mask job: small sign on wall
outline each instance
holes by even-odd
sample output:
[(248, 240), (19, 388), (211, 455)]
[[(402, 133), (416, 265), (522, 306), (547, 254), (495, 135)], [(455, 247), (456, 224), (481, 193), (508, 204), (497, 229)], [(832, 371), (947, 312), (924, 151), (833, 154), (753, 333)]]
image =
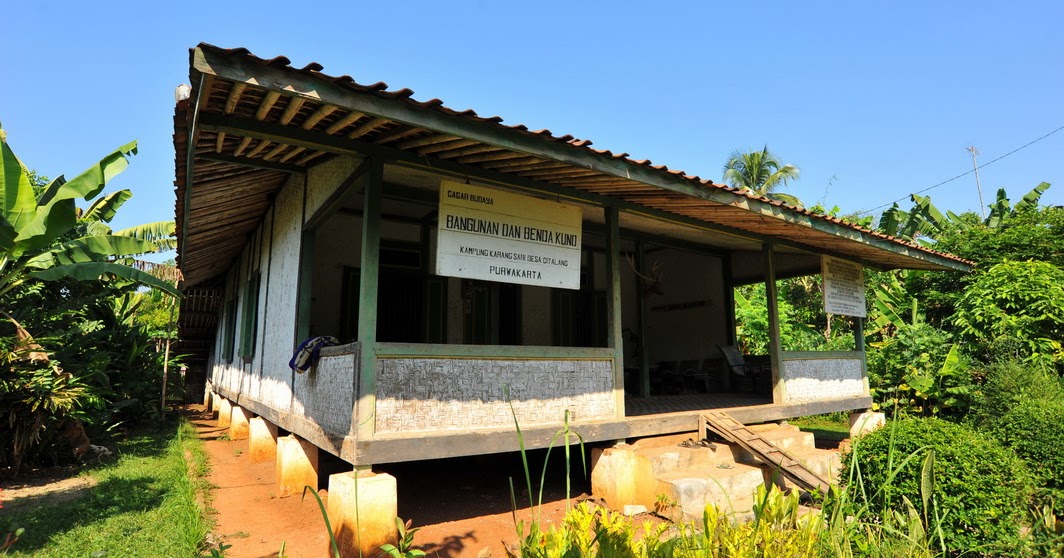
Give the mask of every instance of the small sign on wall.
[(822, 277), (824, 289), (824, 309), (827, 314), (845, 315), (863, 318), (867, 316), (865, 293), (863, 277), (863, 265), (828, 256), (822, 256)]
[(581, 210), (576, 207), (510, 192), (444, 180), (440, 188), (438, 239), (436, 254), (436, 273), (445, 276), (571, 289), (580, 289)]

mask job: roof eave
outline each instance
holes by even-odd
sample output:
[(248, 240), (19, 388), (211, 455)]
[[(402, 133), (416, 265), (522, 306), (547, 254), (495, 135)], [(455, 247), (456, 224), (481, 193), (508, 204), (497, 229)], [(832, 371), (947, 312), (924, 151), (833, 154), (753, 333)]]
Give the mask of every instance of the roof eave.
[[(589, 169), (619, 178), (632, 180), (709, 202), (741, 208), (756, 214), (804, 227), (913, 259), (938, 270), (971, 271), (971, 265), (959, 259), (905, 244), (901, 241), (761, 198), (753, 197), (661, 167), (652, 167), (606, 152), (600, 153), (587, 147), (503, 126), (493, 119), (474, 119), (395, 99), (357, 91), (317, 76), (282, 65), (263, 64), (204, 44), (191, 51), (191, 77), (201, 83), (212, 77), (237, 83), (242, 83), (374, 115), (394, 121), (444, 134), (450, 134), (515, 151)], [(198, 109), (194, 109), (188, 137), (191, 169), (191, 155)], [(190, 190), (192, 173), (187, 172), (186, 196)], [(203, 96), (204, 87), (198, 87), (198, 95)]]

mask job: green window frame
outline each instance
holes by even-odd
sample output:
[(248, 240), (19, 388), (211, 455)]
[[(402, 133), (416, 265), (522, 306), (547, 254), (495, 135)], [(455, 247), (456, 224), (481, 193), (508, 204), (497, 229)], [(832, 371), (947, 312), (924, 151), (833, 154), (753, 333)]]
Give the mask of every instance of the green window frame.
[(260, 275), (256, 272), (247, 282), (244, 293), (243, 310), (241, 317), (240, 348), (240, 356), (244, 358), (250, 358), (254, 355), (257, 337), (257, 323)]
[(225, 316), (225, 327), (223, 331), (222, 350), (222, 359), (227, 362), (232, 362), (233, 358), (236, 327), (237, 299), (234, 297), (227, 302)]

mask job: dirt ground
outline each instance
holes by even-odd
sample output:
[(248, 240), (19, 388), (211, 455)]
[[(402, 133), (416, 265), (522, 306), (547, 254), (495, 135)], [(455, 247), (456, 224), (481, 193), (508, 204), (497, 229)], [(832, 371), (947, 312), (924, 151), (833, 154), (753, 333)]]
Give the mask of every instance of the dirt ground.
[(97, 483), (91, 477), (78, 476), (81, 471), (81, 467), (74, 465), (43, 469), (21, 475), (13, 480), (5, 480), (0, 487), (0, 502), (5, 513), (14, 514), (20, 510), (55, 504), (76, 499), (90, 490)]
[[(512, 476), (518, 502), (525, 505), (517, 511), (517, 519), (531, 520), (527, 491), (518, 488), (526, 485), (518, 453), (479, 457), (429, 461), (378, 467), (397, 478), (399, 516), (420, 529), (415, 536), (416, 546), (431, 555), (446, 558), (505, 557), (504, 541), (512, 544), (516, 539), (509, 480)], [(273, 463), (250, 464), (247, 455), (247, 442), (223, 439), (227, 429), (221, 429), (198, 408), (192, 418), (204, 440), (212, 467), (210, 481), (216, 486), (210, 506), (216, 510), (213, 540), (231, 545), (225, 556), (235, 558), (255, 558), (276, 557), (283, 542), (286, 555), (292, 558), (324, 556), (328, 543), (323, 519), (314, 498), (295, 496), (277, 498)], [(564, 464), (553, 456), (547, 474), (554, 481), (543, 494), (542, 523), (546, 528), (560, 520), (565, 513)], [(575, 495), (590, 491), (580, 466), (576, 462), (571, 491)], [(529, 459), (536, 486), (544, 461), (544, 452), (530, 452)], [(324, 473), (343, 470), (344, 463), (324, 457), (320, 467)], [(319, 494), (327, 503), (327, 479), (319, 479)]]
[[(415, 546), (434, 558), (505, 558), (505, 545), (516, 542), (515, 518), (526, 523), (533, 519), (520, 453), (515, 453), (379, 466), (376, 470), (391, 474), (397, 478), (399, 516), (420, 530), (415, 534)], [(215, 549), (220, 542), (232, 546), (225, 551), (226, 558), (274, 558), (282, 550), (288, 558), (321, 557), (327, 554), (328, 540), (324, 522), (316, 501), (311, 497), (277, 497), (273, 462), (252, 464), (247, 456), (248, 441), (228, 441), (228, 428), (219, 428), (202, 406), (191, 406), (185, 411), (204, 442), (211, 466), (209, 481), (214, 487), (208, 506), (216, 526), (207, 539)], [(78, 475), (83, 467), (73, 466), (39, 470), (3, 484), (0, 494), (4, 513), (74, 499), (93, 489), (93, 479)], [(566, 500), (564, 460), (560, 452), (553, 452), (546, 474), (547, 484), (538, 513), (544, 530), (562, 520), (566, 509), (591, 491), (578, 457), (573, 457), (570, 493), (578, 497)], [(347, 464), (322, 452), (320, 459), (319, 495), (327, 503), (327, 474), (351, 469)], [(534, 489), (533, 498), (538, 499), (539, 480), (547, 456), (545, 451), (531, 451), (528, 455)], [(512, 512), (511, 484), (519, 508)]]

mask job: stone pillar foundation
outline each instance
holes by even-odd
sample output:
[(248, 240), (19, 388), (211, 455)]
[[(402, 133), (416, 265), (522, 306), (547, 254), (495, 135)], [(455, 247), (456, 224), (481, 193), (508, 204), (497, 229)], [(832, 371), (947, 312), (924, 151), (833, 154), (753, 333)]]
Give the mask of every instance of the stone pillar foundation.
[(231, 424), (232, 404), (228, 399), (221, 397), (219, 402), (217, 412), (218, 412), (217, 423), (218, 427), (227, 427)]
[(302, 494), (306, 485), (317, 491), (318, 448), (308, 441), (293, 435), (278, 438), (276, 461), (276, 476), (279, 497)]
[(278, 442), (278, 427), (261, 417), (254, 417), (249, 422), (249, 458), (252, 463), (256, 463), (276, 461)]
[(348, 558), (375, 556), (380, 554), (380, 546), (384, 544), (396, 544), (397, 490), (395, 478), (387, 474), (364, 471), (353, 471), (330, 475), (328, 486), (328, 514), (339, 549), (341, 557)]
[(232, 405), (231, 418), (229, 428), (229, 436), (230, 440), (244, 440), (249, 438), (249, 422), (253, 415), (251, 412), (237, 405)]
[(865, 411), (861, 413), (850, 413), (850, 435), (851, 439), (856, 438), (863, 434), (871, 432), (885, 426), (885, 414), (880, 412)]

